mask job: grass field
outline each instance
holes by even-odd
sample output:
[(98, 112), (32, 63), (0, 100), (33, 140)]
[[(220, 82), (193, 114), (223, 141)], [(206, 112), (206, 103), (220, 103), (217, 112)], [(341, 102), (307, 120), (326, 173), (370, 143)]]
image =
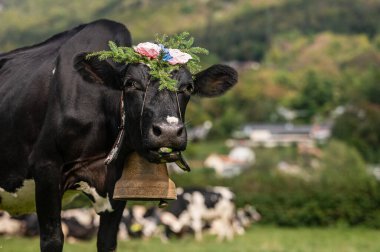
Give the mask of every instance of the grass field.
[[(195, 252), (210, 251), (221, 252), (225, 251), (242, 252), (289, 252), (350, 252), (375, 252), (380, 251), (380, 243), (378, 239), (380, 231), (367, 229), (332, 228), (326, 229), (308, 228), (290, 229), (260, 226), (256, 226), (250, 230), (245, 235), (237, 237), (231, 242), (217, 242), (214, 237), (208, 236), (201, 242), (195, 242), (191, 237), (187, 237), (181, 240), (173, 240), (166, 244), (162, 244), (158, 238), (152, 239), (148, 241), (136, 240), (119, 242), (119, 247), (118, 251), (126, 251), (141, 252), (146, 251), (153, 252)], [(38, 239), (10, 238), (0, 237), (0, 252), (25, 252), (38, 251)], [(65, 244), (64, 252), (73, 252), (96, 251), (95, 246), (95, 240), (88, 242), (83, 242), (75, 244)]]

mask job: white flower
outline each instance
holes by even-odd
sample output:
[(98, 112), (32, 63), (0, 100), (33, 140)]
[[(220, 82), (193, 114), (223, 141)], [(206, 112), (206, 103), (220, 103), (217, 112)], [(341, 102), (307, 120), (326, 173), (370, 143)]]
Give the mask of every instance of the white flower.
[(172, 57), (173, 58), (168, 61), (171, 65), (181, 64), (185, 64), (191, 59), (192, 59), (191, 55), (188, 54), (183, 52), (178, 49), (168, 49), (169, 53)]

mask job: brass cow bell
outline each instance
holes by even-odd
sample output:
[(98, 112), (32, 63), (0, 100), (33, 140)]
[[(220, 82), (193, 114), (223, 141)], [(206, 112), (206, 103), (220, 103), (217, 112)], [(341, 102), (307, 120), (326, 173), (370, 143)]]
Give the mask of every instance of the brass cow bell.
[(176, 188), (174, 182), (169, 178), (167, 168), (165, 163), (158, 164), (149, 162), (136, 153), (134, 152), (125, 161), (121, 178), (116, 182), (114, 192), (113, 199), (118, 200), (129, 200), (160, 201), (159, 207), (163, 207), (167, 206), (167, 202), (165, 200), (176, 200)]

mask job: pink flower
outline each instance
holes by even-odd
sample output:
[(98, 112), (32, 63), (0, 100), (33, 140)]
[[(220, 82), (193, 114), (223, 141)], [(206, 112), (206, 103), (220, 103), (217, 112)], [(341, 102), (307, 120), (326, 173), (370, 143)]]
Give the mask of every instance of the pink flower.
[(161, 49), (159, 45), (149, 42), (143, 42), (145, 43), (140, 43), (136, 46), (134, 46), (134, 50), (138, 53), (144, 56), (146, 56), (153, 59), (157, 58), (159, 56), (160, 52)]
[(180, 51), (179, 49), (168, 49), (169, 51), (170, 56), (174, 57), (168, 61), (171, 65), (181, 64), (185, 64), (191, 59), (192, 59), (191, 55), (188, 54)]

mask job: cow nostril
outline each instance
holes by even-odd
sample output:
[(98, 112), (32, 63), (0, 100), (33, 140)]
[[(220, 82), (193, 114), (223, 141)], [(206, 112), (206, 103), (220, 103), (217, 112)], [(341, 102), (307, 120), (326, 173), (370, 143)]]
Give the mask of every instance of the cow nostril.
[(177, 132), (177, 135), (178, 137), (182, 135), (183, 131), (184, 128), (182, 127), (181, 126)]
[(161, 129), (160, 128), (160, 127), (153, 125), (153, 134), (156, 136), (160, 136), (162, 133)]

